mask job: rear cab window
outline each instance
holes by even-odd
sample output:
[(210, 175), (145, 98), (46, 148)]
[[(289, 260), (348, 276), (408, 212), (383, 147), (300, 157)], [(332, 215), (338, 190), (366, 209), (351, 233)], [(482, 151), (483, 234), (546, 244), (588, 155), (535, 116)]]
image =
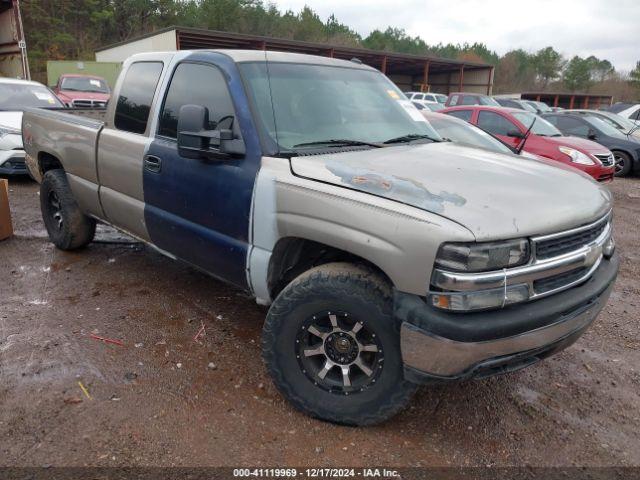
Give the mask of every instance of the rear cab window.
[(473, 95), (464, 95), (461, 100), (460, 105), (477, 105), (479, 102), (478, 97), (477, 97)]
[(159, 79), (163, 69), (163, 62), (143, 61), (131, 64), (126, 74), (118, 96), (114, 118), (114, 125), (116, 129), (138, 134), (144, 134), (146, 130), (151, 106)]

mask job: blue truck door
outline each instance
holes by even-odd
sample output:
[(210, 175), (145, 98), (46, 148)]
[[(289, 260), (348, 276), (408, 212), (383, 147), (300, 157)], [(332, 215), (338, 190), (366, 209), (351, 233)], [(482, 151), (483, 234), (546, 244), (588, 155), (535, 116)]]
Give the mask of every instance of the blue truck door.
[[(169, 82), (159, 113), (157, 131), (145, 156), (143, 178), (145, 206), (145, 222), (152, 243), (161, 249), (219, 278), (247, 289), (246, 262), (249, 243), (250, 216), (253, 188), (261, 156), (258, 138), (236, 65), (227, 57), (221, 54), (201, 52), (193, 54), (178, 63)], [(220, 119), (222, 128), (230, 128), (229, 116), (233, 116), (232, 131), (245, 142), (246, 155), (225, 160), (191, 159), (180, 156), (177, 147), (177, 118), (180, 107), (187, 104), (201, 105), (208, 108), (210, 125), (215, 126)]]

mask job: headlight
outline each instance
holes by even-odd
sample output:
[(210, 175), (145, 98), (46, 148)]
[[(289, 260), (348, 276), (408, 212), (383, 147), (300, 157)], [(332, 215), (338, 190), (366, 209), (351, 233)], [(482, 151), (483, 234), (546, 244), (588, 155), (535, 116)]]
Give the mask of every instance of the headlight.
[(0, 125), (0, 138), (2, 138), (7, 135), (10, 134), (20, 135), (21, 131), (10, 127)]
[(466, 292), (433, 292), (427, 296), (430, 304), (437, 308), (455, 311), (469, 311), (503, 307), (510, 304), (522, 302), (529, 299), (529, 290), (527, 285), (523, 284), (485, 290)]
[(525, 239), (515, 239), (510, 241), (474, 243), (446, 243), (441, 245), (435, 260), (436, 267), (451, 271), (466, 272), (476, 272), (489, 271), (518, 266), (528, 262), (530, 255), (529, 241)]
[(585, 165), (594, 165), (597, 163), (588, 156), (581, 152), (575, 149), (569, 147), (563, 146), (558, 146), (559, 150), (570, 157), (572, 162), (575, 163)]

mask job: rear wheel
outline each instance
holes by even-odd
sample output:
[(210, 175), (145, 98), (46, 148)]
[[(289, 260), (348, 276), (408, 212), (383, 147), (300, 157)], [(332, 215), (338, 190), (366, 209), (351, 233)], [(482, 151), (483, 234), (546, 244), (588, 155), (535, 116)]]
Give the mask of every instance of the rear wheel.
[(385, 280), (378, 274), (366, 268), (346, 263), (333, 263), (314, 268), (293, 280), (280, 294), (271, 306), (263, 330), (263, 354), (268, 369), (278, 389), (299, 410), (316, 417), (333, 422), (352, 425), (368, 425), (378, 423), (394, 415), (407, 405), (416, 389), (415, 385), (404, 380), (399, 338), (400, 324), (393, 318), (391, 290)]
[(614, 151), (615, 169), (614, 175), (618, 177), (622, 177), (626, 176), (630, 173), (632, 166), (632, 162), (631, 158), (627, 153), (618, 151)]
[(40, 189), (40, 199), (42, 216), (51, 242), (61, 250), (74, 250), (85, 246), (92, 241), (95, 233), (96, 221), (82, 212), (74, 199), (65, 174), (63, 170), (55, 169), (45, 173)]

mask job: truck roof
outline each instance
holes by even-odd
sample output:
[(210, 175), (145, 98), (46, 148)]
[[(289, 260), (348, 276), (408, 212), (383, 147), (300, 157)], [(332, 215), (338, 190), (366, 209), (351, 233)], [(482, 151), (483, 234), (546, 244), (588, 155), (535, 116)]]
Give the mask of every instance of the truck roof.
[(60, 78), (86, 78), (99, 79), (103, 80), (103, 77), (101, 77), (97, 75), (87, 74), (69, 73), (65, 73), (60, 75)]
[(265, 61), (265, 53), (271, 62), (299, 63), (315, 64), (372, 70), (377, 70), (367, 65), (353, 61), (321, 56), (277, 51), (230, 49), (199, 49), (197, 50), (181, 50), (177, 52), (155, 52), (135, 54), (128, 59), (129, 61), (142, 60), (150, 60), (163, 57), (169, 54), (175, 55), (179, 54), (185, 58), (192, 54), (207, 52), (222, 54), (228, 56), (236, 63)]

